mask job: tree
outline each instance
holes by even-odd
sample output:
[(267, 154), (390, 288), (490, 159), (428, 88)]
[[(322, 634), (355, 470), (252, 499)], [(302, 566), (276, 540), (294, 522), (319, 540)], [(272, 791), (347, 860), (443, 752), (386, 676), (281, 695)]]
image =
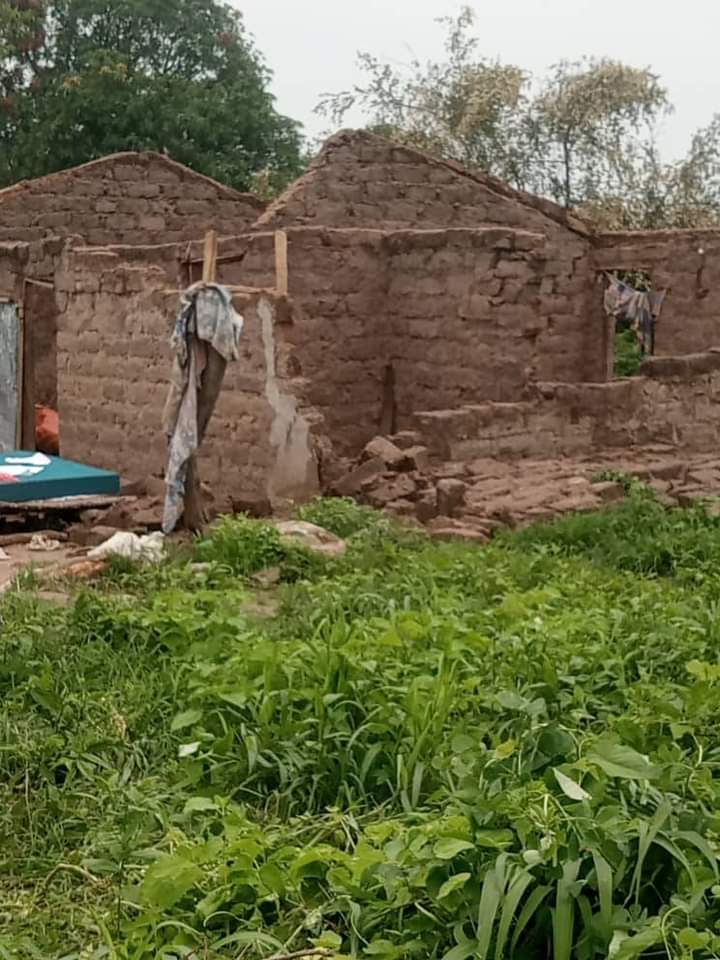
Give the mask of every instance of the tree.
[(652, 71), (605, 59), (558, 63), (539, 84), (519, 67), (505, 65), (480, 57), (478, 40), (472, 33), (474, 14), (467, 6), (457, 18), (439, 20), (446, 31), (445, 60), (424, 64), (414, 59), (404, 71), (364, 53), (359, 56), (366, 80), (349, 91), (324, 95), (317, 110), (338, 125), (351, 108), (360, 107), (368, 114), (370, 128), (405, 143), (484, 170), (516, 186), (575, 208), (608, 229), (715, 225), (720, 223), (720, 118), (694, 138), (688, 157), (675, 164), (664, 163), (654, 138), (655, 122), (671, 110), (665, 89)]
[(466, 6), (456, 18), (442, 18), (437, 21), (447, 32), (445, 44), (446, 60), (424, 64), (415, 59), (404, 72), (366, 53), (358, 55), (367, 83), (344, 92), (324, 94), (317, 110), (338, 126), (351, 108), (360, 107), (369, 114), (371, 129), (408, 144), (472, 166), (478, 166), (506, 179), (515, 181), (520, 175), (517, 152), (512, 149), (518, 117), (523, 111), (527, 78), (523, 70), (478, 57), (478, 41), (470, 33), (474, 19), (473, 11)]
[(261, 171), (277, 190), (302, 170), (299, 125), (278, 113), (268, 89), (269, 73), (243, 26), (239, 12), (217, 0), (0, 0), (0, 182), (5, 184), (55, 171), (116, 151), (154, 149), (237, 188), (247, 189)]
[(529, 130), (528, 145), (538, 159), (530, 178), (534, 189), (569, 207), (581, 202), (592, 201), (609, 194), (621, 193), (626, 183), (631, 180), (652, 139), (652, 127), (658, 116), (669, 109), (666, 92), (649, 70), (630, 67), (608, 59), (560, 63), (553, 68), (550, 76), (529, 104), (525, 121)]

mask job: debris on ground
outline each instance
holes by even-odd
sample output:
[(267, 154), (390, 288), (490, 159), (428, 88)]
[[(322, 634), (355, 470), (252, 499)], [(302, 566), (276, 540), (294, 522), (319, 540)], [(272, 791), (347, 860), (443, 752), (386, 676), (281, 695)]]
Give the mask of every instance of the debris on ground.
[(88, 560), (98, 560), (113, 556), (121, 557), (129, 559), (146, 561), (155, 563), (163, 559), (165, 548), (165, 537), (160, 531), (140, 537), (135, 534), (125, 531), (117, 531), (106, 541), (88, 552)]
[(285, 543), (298, 543), (310, 550), (326, 556), (341, 556), (348, 550), (345, 541), (323, 528), (308, 522), (291, 520), (276, 522), (275, 526)]

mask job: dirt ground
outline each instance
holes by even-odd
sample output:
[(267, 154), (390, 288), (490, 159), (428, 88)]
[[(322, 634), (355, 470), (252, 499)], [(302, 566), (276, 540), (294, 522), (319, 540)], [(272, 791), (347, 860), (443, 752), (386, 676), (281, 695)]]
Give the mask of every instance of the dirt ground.
[(2, 548), (9, 557), (9, 561), (0, 559), (0, 594), (8, 586), (23, 569), (33, 566), (41, 568), (50, 566), (67, 561), (78, 549), (76, 544), (62, 544), (59, 549), (52, 551), (40, 551), (30, 550), (27, 544), (21, 545), (11, 545)]

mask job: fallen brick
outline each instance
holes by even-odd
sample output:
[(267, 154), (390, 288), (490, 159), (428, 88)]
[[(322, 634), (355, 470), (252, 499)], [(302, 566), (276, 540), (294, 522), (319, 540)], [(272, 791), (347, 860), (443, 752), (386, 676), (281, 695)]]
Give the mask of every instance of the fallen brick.
[(437, 502), (438, 514), (441, 516), (453, 517), (457, 514), (464, 503), (467, 486), (464, 482), (459, 480), (446, 478), (438, 481), (437, 488)]
[(364, 483), (382, 476), (386, 470), (385, 462), (379, 458), (374, 458), (364, 462), (334, 483), (332, 490), (339, 496), (353, 496), (360, 493)]
[(391, 478), (385, 478), (375, 485), (365, 494), (365, 498), (371, 506), (382, 507), (393, 501), (409, 498), (416, 490), (416, 484), (408, 474), (400, 474)]
[(363, 450), (362, 459), (367, 460), (379, 459), (383, 461), (386, 466), (395, 469), (399, 469), (405, 458), (403, 451), (392, 442), (385, 437), (378, 436), (369, 442)]

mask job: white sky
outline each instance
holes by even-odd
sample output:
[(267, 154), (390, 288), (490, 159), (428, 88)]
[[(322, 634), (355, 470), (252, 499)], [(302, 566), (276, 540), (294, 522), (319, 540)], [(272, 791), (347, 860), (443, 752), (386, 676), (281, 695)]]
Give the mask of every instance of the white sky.
[[(677, 112), (666, 121), (660, 138), (669, 160), (683, 154), (695, 129), (708, 123), (720, 108), (720, 4), (713, 0), (482, 0), (470, 0), (478, 15), (476, 28), (482, 53), (540, 74), (556, 60), (606, 55), (638, 67), (651, 66), (668, 88)], [(413, 54), (422, 59), (439, 57), (443, 33), (434, 18), (458, 12), (458, 0), (231, 0), (243, 11), (246, 25), (275, 74), (273, 89), (280, 110), (305, 124), (307, 135), (316, 136), (325, 130), (326, 122), (312, 113), (321, 92), (345, 90), (362, 77), (356, 66), (356, 51), (366, 51), (397, 64), (407, 63)], [(355, 116), (351, 122), (359, 125), (363, 118)]]

